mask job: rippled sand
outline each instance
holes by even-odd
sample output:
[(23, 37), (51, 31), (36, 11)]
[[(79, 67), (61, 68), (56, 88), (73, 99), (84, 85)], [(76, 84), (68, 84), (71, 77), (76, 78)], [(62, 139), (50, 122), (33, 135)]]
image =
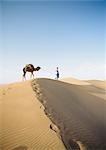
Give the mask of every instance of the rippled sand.
[(30, 81), (26, 81), (26, 82), (17, 83), (6, 85), (0, 88), (0, 150), (52, 150), (65, 150), (65, 148), (63, 144), (56, 133), (50, 129), (51, 120), (45, 115), (42, 105), (37, 99), (35, 94), (33, 90), (32, 89)]

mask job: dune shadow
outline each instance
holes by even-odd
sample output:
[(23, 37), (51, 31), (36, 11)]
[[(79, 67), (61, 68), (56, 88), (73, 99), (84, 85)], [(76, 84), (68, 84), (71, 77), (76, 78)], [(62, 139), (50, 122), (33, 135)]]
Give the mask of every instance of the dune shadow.
[(41, 102), (46, 101), (46, 103), (43, 103), (45, 110), (46, 114), (51, 114), (50, 118), (55, 125), (59, 128), (60, 132), (64, 145), (66, 145), (67, 149), (70, 149), (70, 145), (74, 148), (78, 149), (77, 144), (72, 140), (75, 139), (76, 141), (80, 141), (90, 149), (97, 149), (102, 150), (106, 149), (106, 141), (105, 143), (106, 135), (106, 118), (104, 114), (105, 114), (106, 102), (101, 98), (93, 95), (89, 92), (95, 92), (96, 89), (98, 93), (99, 92), (102, 93), (102, 91), (97, 88), (93, 87), (90, 85), (75, 85), (68, 83), (63, 82), (50, 79), (41, 78), (36, 80), (36, 81), (39, 86), (40, 90), (42, 93), (42, 97), (39, 99)]

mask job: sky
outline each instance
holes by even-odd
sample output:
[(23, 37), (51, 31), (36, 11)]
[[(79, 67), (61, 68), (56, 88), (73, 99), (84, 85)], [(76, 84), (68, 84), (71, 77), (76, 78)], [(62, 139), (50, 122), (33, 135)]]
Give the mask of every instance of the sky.
[[(39, 1), (35, 0), (28, 1), (30, 0), (0, 0), (0, 64), (0, 84), (13, 82), (22, 80), (22, 70), (25, 65), (30, 63), (34, 65), (35, 67), (39, 66), (42, 68), (39, 72), (35, 72), (35, 77), (40, 77), (55, 78), (56, 72), (56, 67), (59, 67), (60, 76), (61, 78), (68, 77), (72, 77), (83, 80), (93, 79), (98, 80), (105, 80), (105, 2), (101, 0), (95, 1), (90, 0), (90, 1), (85, 0), (85, 1), (58, 0)], [(27, 73), (27, 79), (31, 78), (30, 77), (30, 73)]]

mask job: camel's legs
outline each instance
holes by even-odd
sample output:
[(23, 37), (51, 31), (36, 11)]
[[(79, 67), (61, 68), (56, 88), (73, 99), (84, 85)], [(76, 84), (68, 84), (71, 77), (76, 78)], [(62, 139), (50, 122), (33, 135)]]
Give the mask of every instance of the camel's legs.
[(26, 80), (26, 78), (27, 77), (23, 76), (22, 81)]
[(23, 79), (23, 81), (26, 80), (26, 76), (24, 74), (23, 77), (22, 81)]
[(34, 75), (32, 71), (31, 73), (31, 77), (29, 78), (32, 78), (32, 75), (34, 80)]
[(23, 80), (24, 82), (24, 78), (26, 81), (26, 76), (25, 78), (26, 73), (25, 68), (23, 70), (24, 75), (23, 73)]

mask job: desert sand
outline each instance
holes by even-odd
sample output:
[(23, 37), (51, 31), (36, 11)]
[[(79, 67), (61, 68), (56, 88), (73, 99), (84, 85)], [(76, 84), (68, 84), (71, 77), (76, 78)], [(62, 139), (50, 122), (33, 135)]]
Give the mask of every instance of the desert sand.
[(59, 137), (56, 132), (50, 129), (50, 125), (51, 123), (50, 119), (46, 116), (44, 112), (44, 108), (41, 103), (37, 100), (36, 95), (32, 89), (30, 81), (27, 81), (23, 82), (6, 85), (0, 88), (0, 150), (65, 150), (65, 148)]
[(106, 101), (104, 81), (83, 81), (76, 79), (72, 78), (62, 79), (60, 81), (51, 79), (43, 78), (39, 78), (34, 80), (11, 84), (0, 87), (0, 121), (0, 150), (66, 150), (106, 150), (106, 143), (105, 141), (106, 137)]
[(81, 85), (82, 88), (91, 94), (104, 99), (105, 101), (106, 99), (106, 93), (105, 95), (106, 89), (106, 81), (96, 80), (84, 80), (86, 81), (82, 80), (81, 80), (73, 78), (64, 78), (59, 81), (61, 81), (72, 84), (77, 85)]
[[(45, 107), (45, 112), (50, 119), (57, 125), (60, 130), (60, 134), (64, 143), (68, 150), (73, 149), (79, 149), (77, 145), (84, 147), (81, 149), (98, 150), (105, 150), (106, 148), (106, 114), (106, 101), (105, 90), (103, 87), (101, 88), (91, 83), (92, 82), (78, 80), (70, 78), (64, 80), (64, 78), (60, 81), (42, 78), (43, 79), (38, 79), (33, 81), (32, 84), (33, 88), (38, 96), (37, 95), (38, 98), (42, 103)], [(40, 91), (41, 95), (37, 93), (37, 89)], [(37, 83), (38, 87), (36, 87), (35, 83)]]
[(106, 89), (106, 81), (104, 80), (105, 81), (101, 80), (103, 81), (97, 80), (87, 80), (89, 81), (85, 81), (91, 84), (96, 87), (103, 89)]
[(74, 78), (69, 78), (71, 77), (67, 78), (63, 78), (59, 80), (61, 81), (72, 84), (79, 85), (91, 85), (91, 83), (81, 80)]

